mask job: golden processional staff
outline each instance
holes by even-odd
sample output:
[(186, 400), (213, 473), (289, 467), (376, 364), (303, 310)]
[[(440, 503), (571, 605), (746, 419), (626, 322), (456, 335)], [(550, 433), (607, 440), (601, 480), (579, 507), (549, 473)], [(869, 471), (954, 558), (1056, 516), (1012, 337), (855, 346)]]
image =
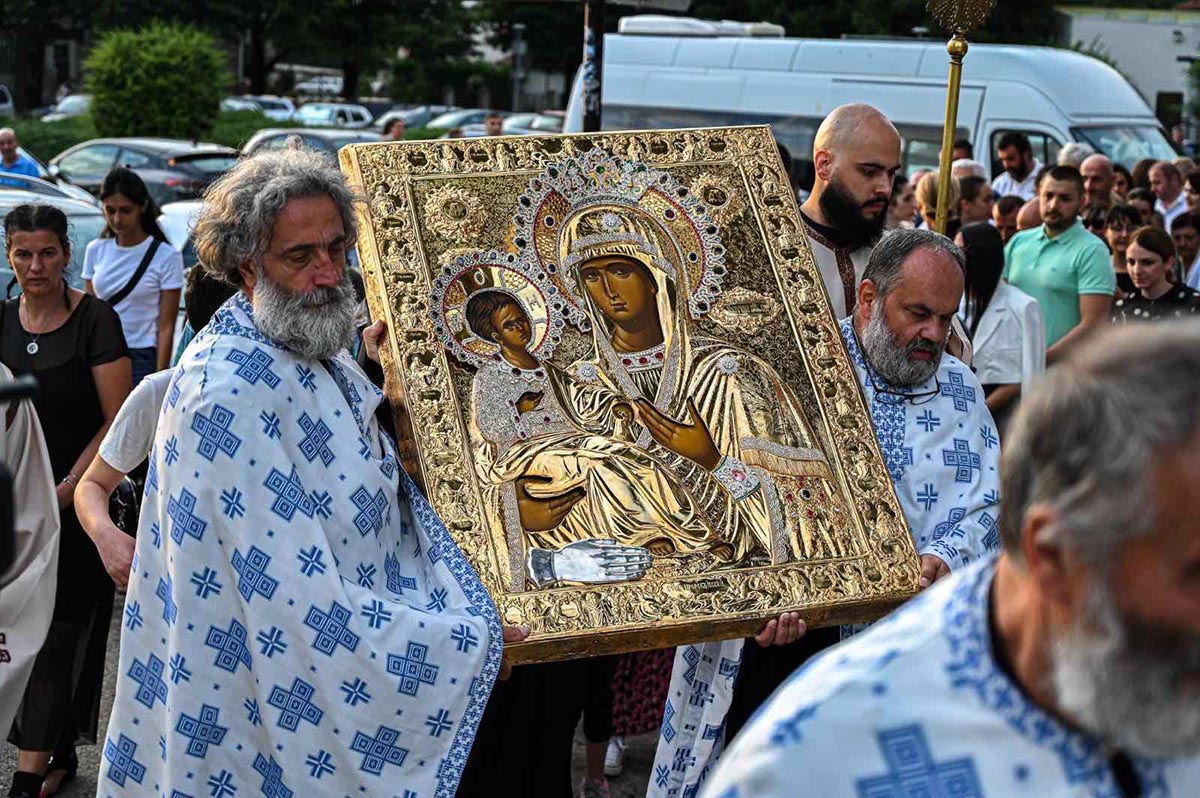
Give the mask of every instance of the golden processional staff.
[(953, 145), (956, 129), (963, 60), (968, 50), (968, 43), (965, 36), (967, 32), (977, 27), (985, 21), (993, 8), (995, 0), (927, 0), (927, 11), (944, 26), (953, 32), (947, 47), (950, 58), (949, 79), (938, 177), (937, 206), (935, 225), (938, 233), (945, 233), (948, 214), (949, 188)]

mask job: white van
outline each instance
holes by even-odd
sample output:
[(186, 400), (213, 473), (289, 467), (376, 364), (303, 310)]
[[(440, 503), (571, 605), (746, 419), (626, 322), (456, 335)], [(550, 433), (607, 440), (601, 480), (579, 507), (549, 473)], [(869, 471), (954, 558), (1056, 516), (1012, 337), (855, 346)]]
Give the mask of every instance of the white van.
[[(810, 161), (814, 134), (822, 118), (833, 108), (847, 102), (866, 102), (882, 110), (904, 136), (903, 158), (906, 171), (937, 166), (944, 115), (948, 61), (945, 42), (925, 40), (857, 39), (828, 40), (783, 38), (777, 25), (744, 25), (645, 15), (622, 18), (618, 34), (605, 35), (601, 122), (604, 130), (673, 128), (770, 123), (776, 137), (798, 161)], [(997, 174), (1002, 172), (994, 147), (1002, 133), (1015, 129), (1028, 135), (1037, 159), (1053, 164), (1060, 146), (1070, 141), (1086, 142), (1128, 167), (1143, 158), (1170, 159), (1176, 155), (1147, 103), (1117, 71), (1098, 60), (1069, 50), (1042, 47), (972, 44), (965, 60), (956, 137), (974, 142), (976, 158)], [(567, 113), (566, 133), (582, 130), (581, 83), (577, 75)]]

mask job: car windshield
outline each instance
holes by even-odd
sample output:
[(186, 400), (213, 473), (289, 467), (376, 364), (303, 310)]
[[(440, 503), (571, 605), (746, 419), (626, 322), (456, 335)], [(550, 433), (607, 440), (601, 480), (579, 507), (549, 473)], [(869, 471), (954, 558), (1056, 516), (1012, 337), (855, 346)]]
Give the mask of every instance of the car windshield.
[(71, 95), (60, 101), (56, 107), (57, 111), (63, 113), (79, 113), (88, 110), (90, 103), (90, 97), (83, 95)]
[(282, 111), (287, 111), (288, 107), (285, 102), (264, 98), (254, 98), (254, 101), (265, 110)]
[(231, 168), (237, 161), (237, 155), (224, 153), (177, 159), (178, 166), (188, 171), (213, 176), (221, 174)]
[(1077, 128), (1073, 130), (1075, 136), (1111, 158), (1115, 162), (1131, 168), (1140, 160), (1147, 158), (1159, 160), (1170, 160), (1178, 156), (1160, 130), (1155, 126), (1115, 125)]
[(445, 113), (428, 122), (426, 126), (436, 128), (449, 128), (461, 126), (471, 119), (478, 115), (477, 111), (466, 110)]
[(307, 105), (300, 108), (298, 112), (298, 116), (303, 119), (319, 120), (324, 121), (331, 120), (334, 116), (335, 112), (335, 108), (331, 106), (321, 106)]

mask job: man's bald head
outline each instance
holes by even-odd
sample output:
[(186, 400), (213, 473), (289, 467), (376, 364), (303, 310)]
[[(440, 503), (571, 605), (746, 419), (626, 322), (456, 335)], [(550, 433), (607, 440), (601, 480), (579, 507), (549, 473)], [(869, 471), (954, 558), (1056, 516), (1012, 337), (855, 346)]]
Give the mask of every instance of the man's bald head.
[(14, 163), (17, 159), (18, 140), (15, 131), (10, 127), (0, 128), (0, 161), (9, 164)]
[(901, 139), (895, 127), (880, 111), (866, 104), (848, 104), (835, 109), (823, 120), (814, 139), (813, 161), (815, 174), (814, 187), (805, 205), (805, 212), (816, 221), (837, 230), (844, 239), (856, 247), (871, 244), (882, 231), (891, 197), (893, 179), (900, 167)]
[(1018, 232), (1038, 227), (1042, 222), (1039, 200), (1035, 197), (1024, 204), (1018, 213), (1017, 218), (1017, 228)]
[(1084, 180), (1085, 204), (1090, 208), (1107, 208), (1111, 203), (1111, 196), (1114, 180), (1114, 171), (1112, 162), (1107, 156), (1098, 153), (1089, 156), (1081, 163), (1080, 170)]
[(814, 161), (819, 151), (824, 150), (836, 153), (845, 147), (882, 137), (889, 141), (894, 140), (898, 152), (900, 144), (900, 135), (888, 118), (877, 109), (865, 103), (853, 103), (840, 106), (829, 113), (819, 127), (814, 139)]

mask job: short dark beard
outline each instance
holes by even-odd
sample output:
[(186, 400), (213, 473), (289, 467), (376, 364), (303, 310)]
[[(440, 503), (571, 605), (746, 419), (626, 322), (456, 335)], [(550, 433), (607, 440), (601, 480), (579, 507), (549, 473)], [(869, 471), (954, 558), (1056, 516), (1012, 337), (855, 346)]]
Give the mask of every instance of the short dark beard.
[(856, 249), (874, 244), (881, 234), (887, 221), (887, 204), (875, 219), (869, 219), (864, 215), (862, 205), (845, 188), (842, 184), (831, 177), (819, 195), (819, 205), (825, 217), (829, 227), (834, 228), (848, 245)]

